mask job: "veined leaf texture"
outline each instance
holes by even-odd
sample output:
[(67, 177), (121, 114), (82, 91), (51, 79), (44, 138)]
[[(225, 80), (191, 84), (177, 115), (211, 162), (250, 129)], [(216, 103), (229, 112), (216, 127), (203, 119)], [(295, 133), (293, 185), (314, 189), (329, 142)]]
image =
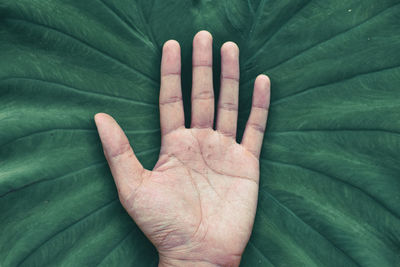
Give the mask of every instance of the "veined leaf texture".
[(238, 133), (242, 133), (249, 113), (254, 79), (260, 72), (270, 75), (272, 83), (272, 96), (269, 119), (260, 162), (261, 168), (259, 203), (253, 233), (242, 260), (241, 266), (400, 266), (400, 0), (395, 0), (126, 0), (0, 0), (0, 266), (157, 266), (157, 253), (120, 205), (114, 183), (103, 154), (93, 119), (95, 112), (110, 113), (120, 122), (144, 166), (151, 169), (158, 157), (160, 142), (158, 100), (161, 51), (162, 43), (175, 38), (182, 46), (182, 83), (186, 113), (190, 112), (192, 38), (197, 31), (206, 29), (214, 36), (214, 80), (217, 96), (220, 70), (219, 48), (226, 41), (235, 41), (240, 49), (241, 78)]

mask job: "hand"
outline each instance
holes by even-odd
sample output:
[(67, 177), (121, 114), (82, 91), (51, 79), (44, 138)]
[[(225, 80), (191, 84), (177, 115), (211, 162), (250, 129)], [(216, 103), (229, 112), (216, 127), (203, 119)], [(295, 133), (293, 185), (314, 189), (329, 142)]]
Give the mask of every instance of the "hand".
[(270, 82), (266, 75), (257, 76), (254, 87), (252, 107), (241, 144), (235, 142), (238, 106), (239, 68), (239, 49), (234, 42), (226, 42), (221, 49), (221, 86), (216, 124), (216, 130), (213, 129), (214, 105), (212, 74), (212, 35), (205, 31), (201, 31), (193, 39), (193, 73), (191, 129), (185, 128), (181, 88), (181, 64), (179, 43), (171, 40), (164, 44), (161, 66), (161, 83), (159, 103), (162, 141), (159, 159), (152, 171), (144, 169), (136, 157), (125, 134), (113, 118), (103, 113), (96, 114), (95, 120), (102, 143), (105, 155), (117, 186), (121, 203), (140, 228), (158, 250), (160, 259), (160, 266), (238, 266), (243, 252), (251, 234), (256, 210), (259, 179), (259, 155), (268, 113), (270, 94)]

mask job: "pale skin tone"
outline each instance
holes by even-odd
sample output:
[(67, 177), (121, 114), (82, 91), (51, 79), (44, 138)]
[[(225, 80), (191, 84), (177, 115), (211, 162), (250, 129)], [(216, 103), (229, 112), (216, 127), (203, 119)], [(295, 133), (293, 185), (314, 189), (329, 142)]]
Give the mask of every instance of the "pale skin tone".
[[(164, 43), (161, 66), (161, 80), (159, 101), (161, 132), (161, 149), (158, 161), (152, 171), (144, 169), (136, 157), (125, 134), (113, 118), (103, 113), (96, 114), (95, 120), (106, 157), (117, 187), (120, 201), (126, 210), (140, 228), (158, 250), (160, 259), (159, 266), (238, 266), (252, 230), (256, 210), (259, 181), (259, 156), (266, 124), (270, 99), (270, 82), (267, 76), (261, 74), (255, 79), (251, 111), (241, 143), (235, 142), (236, 135), (238, 108), (239, 70), (239, 49), (235, 43), (227, 42), (221, 48), (221, 80), (218, 104), (215, 109), (212, 76), (212, 35), (205, 31), (200, 31), (193, 39), (193, 69), (191, 127), (185, 129), (181, 85), (181, 63), (179, 43), (173, 40)], [(214, 109), (218, 110), (214, 129)]]

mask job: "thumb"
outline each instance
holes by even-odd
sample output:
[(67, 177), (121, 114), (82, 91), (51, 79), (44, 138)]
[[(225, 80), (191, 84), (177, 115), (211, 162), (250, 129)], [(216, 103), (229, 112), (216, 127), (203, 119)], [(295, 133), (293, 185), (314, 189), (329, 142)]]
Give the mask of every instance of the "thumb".
[(142, 182), (144, 169), (143, 167), (134, 154), (134, 152), (126, 136), (121, 128), (115, 120), (110, 116), (104, 113), (97, 113), (94, 118), (102, 144), (105, 156), (107, 160), (117, 187), (120, 199), (126, 200), (136, 189), (140, 184)]

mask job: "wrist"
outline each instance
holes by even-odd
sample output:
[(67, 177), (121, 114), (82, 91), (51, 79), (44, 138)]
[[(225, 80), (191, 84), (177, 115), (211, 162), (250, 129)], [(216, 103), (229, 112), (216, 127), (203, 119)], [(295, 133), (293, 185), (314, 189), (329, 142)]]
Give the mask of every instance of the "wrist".
[(176, 259), (163, 256), (159, 255), (159, 263), (158, 267), (182, 267), (186, 266), (197, 267), (235, 267), (239, 266), (241, 258), (241, 256), (230, 257), (228, 258), (222, 258), (215, 261), (204, 260), (182, 259)]
[(203, 261), (182, 260), (164, 260), (160, 259), (158, 266), (159, 267), (181, 267), (185, 266), (198, 267), (217, 267), (218, 265)]

